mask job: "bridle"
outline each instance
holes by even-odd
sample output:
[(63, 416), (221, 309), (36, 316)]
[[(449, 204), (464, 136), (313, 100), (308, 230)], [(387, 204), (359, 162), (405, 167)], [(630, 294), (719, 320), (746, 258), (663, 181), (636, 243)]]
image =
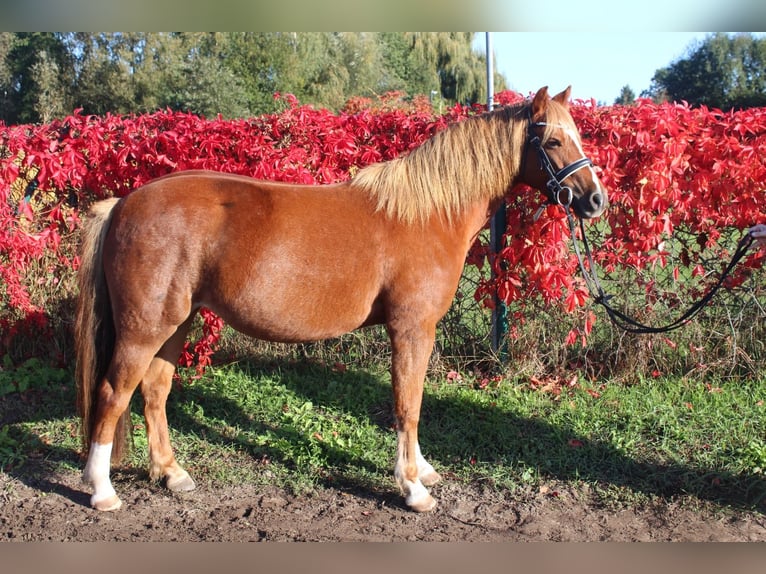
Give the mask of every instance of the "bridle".
[[(592, 160), (584, 156), (557, 170), (553, 164), (544, 147), (541, 138), (535, 133), (534, 128), (548, 126), (547, 122), (533, 122), (530, 117), (528, 130), (527, 145), (532, 147), (536, 150), (541, 167), (547, 174), (549, 178), (546, 185), (549, 195), (549, 203), (561, 206), (568, 210), (574, 198), (572, 187), (562, 185), (566, 178), (584, 168), (593, 166)], [(536, 214), (537, 219), (542, 212), (544, 206)]]
[[(579, 218), (581, 237), (588, 265), (587, 269), (576, 238), (576, 223), (571, 207), (574, 198), (572, 189), (562, 184), (566, 178), (584, 168), (593, 166), (592, 160), (584, 156), (557, 170), (544, 148), (540, 137), (535, 133), (534, 128), (547, 126), (547, 122), (533, 122), (530, 117), (527, 142), (524, 152), (525, 157), (527, 147), (532, 146), (536, 151), (542, 168), (550, 178), (545, 185), (549, 193), (548, 203), (562, 206), (566, 213), (571, 236), (580, 269), (589, 292), (594, 301), (603, 306), (611, 322), (628, 333), (643, 334), (668, 332), (683, 326), (705, 307), (723, 284), (735, 266), (746, 254), (755, 239), (749, 233), (742, 237), (729, 263), (709, 290), (680, 317), (667, 325), (656, 327), (643, 324), (611, 306), (608, 301), (613, 297), (605, 293), (600, 283), (585, 231), (584, 220)], [(535, 214), (534, 221), (538, 220), (547, 205), (543, 204)]]

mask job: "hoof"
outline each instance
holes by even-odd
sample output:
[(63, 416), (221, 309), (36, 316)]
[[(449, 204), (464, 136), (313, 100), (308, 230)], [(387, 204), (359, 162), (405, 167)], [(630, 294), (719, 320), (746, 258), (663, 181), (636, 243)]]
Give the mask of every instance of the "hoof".
[(434, 485), (438, 483), (442, 478), (439, 473), (435, 471), (432, 471), (420, 477), (421, 482), (424, 486), (429, 487)]
[(109, 497), (101, 500), (95, 501), (91, 498), (91, 506), (97, 510), (105, 512), (110, 511), (114, 511), (118, 510), (122, 506), (122, 502), (117, 495), (113, 495)]
[(173, 492), (187, 492), (195, 489), (196, 485), (192, 478), (187, 474), (171, 478), (169, 477), (166, 482), (166, 487)]
[(436, 506), (436, 500), (432, 496), (428, 495), (416, 501), (407, 501), (407, 505), (413, 510), (417, 512), (429, 512), (433, 510)]

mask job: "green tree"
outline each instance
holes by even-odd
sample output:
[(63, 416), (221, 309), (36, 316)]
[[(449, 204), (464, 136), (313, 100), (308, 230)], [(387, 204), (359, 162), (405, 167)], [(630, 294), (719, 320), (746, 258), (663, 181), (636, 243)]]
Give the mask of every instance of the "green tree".
[[(73, 33), (0, 33), (0, 118), (9, 123), (47, 121), (79, 107), (89, 114), (139, 113), (167, 108), (211, 116), (237, 117), (273, 112), (280, 104), (273, 99), (274, 92), (293, 93), (301, 102), (337, 110), (352, 96), (376, 96), (395, 89), (411, 96), (436, 92), (446, 101), (469, 103), (486, 100), (485, 55), (472, 51), (472, 33), (227, 33), (183, 32)], [(504, 89), (505, 79), (496, 74), (495, 83), (497, 91)]]
[(410, 95), (416, 95), (420, 94), (429, 95), (432, 90), (438, 90), (440, 86), (438, 71), (424, 59), (419, 57), (415, 47), (414, 39), (406, 34), (395, 32), (385, 32), (379, 34), (377, 38), (383, 57), (383, 66), (380, 71), (381, 79), (381, 90), (386, 91), (402, 91)]
[(647, 95), (658, 101), (685, 101), (697, 105), (705, 105), (725, 110), (736, 108), (766, 105), (766, 39), (757, 38), (750, 34), (735, 34), (715, 33), (690, 48), (686, 56), (655, 72)]
[(298, 72), (299, 58), (296, 52), (297, 34), (289, 33), (237, 32), (229, 35), (226, 65), (242, 83), (249, 110), (254, 114), (268, 113), (275, 110), (273, 94), (280, 91), (289, 92), (296, 85), (294, 77)]
[[(11, 37), (5, 36), (3, 41), (7, 50), (4, 61), (5, 84), (3, 97), (8, 107), (2, 109), (2, 119), (8, 123), (30, 123), (40, 121), (40, 112), (52, 105), (57, 109), (68, 107), (72, 77), (72, 61), (61, 34), (36, 32), (32, 33), (18, 33)], [(51, 85), (45, 86), (41, 82), (52, 81)]]
[[(354, 93), (360, 87), (356, 85), (352, 90), (352, 68), (354, 64), (354, 49), (361, 49), (367, 52), (369, 48), (361, 39), (355, 38), (353, 33), (308, 33), (299, 35), (296, 49), (300, 57), (302, 73), (294, 93), (303, 101), (334, 109), (340, 108), (345, 102), (349, 95), (369, 95), (372, 91), (369, 84), (362, 89), (368, 93)], [(357, 62), (355, 73), (363, 83), (367, 75), (363, 69), (364, 63)], [(367, 53), (363, 56), (368, 59), (371, 55)]]
[(15, 91), (13, 79), (13, 74), (8, 57), (15, 45), (16, 41), (16, 34), (9, 32), (0, 32), (0, 120), (8, 121), (9, 118), (15, 117), (16, 113), (13, 95)]
[[(274, 92), (292, 92), (301, 102), (337, 109), (351, 96), (374, 96), (393, 90), (402, 91), (411, 96), (422, 94), (427, 95), (436, 89), (445, 99), (475, 102), (485, 99), (485, 80), (486, 66), (484, 56), (471, 51), (471, 34), (435, 33), (235, 33), (230, 36), (230, 60), (226, 63), (244, 83), (248, 92), (251, 110), (258, 113), (272, 111), (275, 105), (272, 96)], [(504, 79), (496, 75), (496, 85), (500, 90), (505, 86)]]
[(77, 79), (74, 98), (76, 105), (93, 114), (143, 112), (166, 108), (188, 111), (203, 115), (221, 114), (227, 117), (243, 116), (249, 113), (242, 83), (226, 65), (228, 43), (226, 35), (218, 33), (105, 33), (99, 34), (73, 34), (68, 39), (72, 53), (77, 53)]
[(69, 52), (73, 55), (76, 79), (72, 91), (72, 106), (90, 114), (104, 114), (108, 112), (125, 113), (138, 110), (138, 103), (135, 96), (135, 87), (134, 76), (137, 64), (141, 57), (142, 37), (138, 34), (102, 33), (97, 34), (85, 33), (72, 33), (65, 38)]
[(41, 51), (37, 60), (32, 66), (30, 72), (31, 77), (37, 86), (37, 96), (34, 101), (33, 108), (39, 121), (47, 124), (55, 118), (64, 116), (68, 110), (68, 100), (66, 90), (63, 84), (58, 64), (51, 58), (47, 52)]
[[(459, 32), (450, 32), (428, 33), (410, 33), (416, 54), (428, 67), (436, 72), (441, 95), (448, 100), (473, 103), (486, 100), (486, 57), (482, 54), (473, 51), (472, 45), (473, 33)], [(498, 91), (503, 89), (504, 83), (495, 86)]]
[(635, 94), (628, 84), (622, 87), (619, 97), (615, 99), (614, 104), (621, 105), (632, 105), (635, 101)]
[(243, 117), (251, 115), (245, 85), (241, 79), (227, 64), (229, 57), (229, 36), (223, 33), (183, 33), (172, 36), (174, 47), (169, 59), (171, 64), (162, 72), (168, 79), (169, 93), (160, 99), (160, 107), (169, 107), (205, 116)]

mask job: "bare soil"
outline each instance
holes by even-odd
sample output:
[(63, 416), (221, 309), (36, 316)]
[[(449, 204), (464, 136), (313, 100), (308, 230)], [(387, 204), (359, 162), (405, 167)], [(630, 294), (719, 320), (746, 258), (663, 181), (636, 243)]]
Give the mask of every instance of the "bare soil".
[(116, 472), (113, 478), (124, 507), (113, 513), (100, 513), (88, 507), (88, 495), (76, 470), (48, 472), (43, 461), (24, 464), (24, 472), (0, 473), (0, 541), (212, 541), (216, 542), (273, 541), (486, 541), (766, 541), (766, 517), (762, 513), (737, 511), (692, 501), (659, 499), (640, 507), (606, 507), (584, 486), (554, 485), (521, 495), (447, 480), (432, 490), (440, 503), (432, 513), (418, 514), (406, 509), (394, 488), (377, 492), (321, 488), (309, 494), (295, 495), (277, 488), (248, 485), (219, 488), (201, 486), (193, 492), (181, 494), (172, 493), (135, 472)]

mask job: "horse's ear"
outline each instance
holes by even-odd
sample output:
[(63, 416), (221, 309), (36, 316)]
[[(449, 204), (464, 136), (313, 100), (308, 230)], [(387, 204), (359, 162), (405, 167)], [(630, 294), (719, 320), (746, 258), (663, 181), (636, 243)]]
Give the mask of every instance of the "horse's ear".
[(544, 86), (538, 90), (533, 99), (531, 109), (533, 121), (538, 121), (542, 119), (546, 111), (549, 97), (548, 96), (548, 87)]
[(571, 84), (563, 91), (552, 98), (555, 101), (564, 106), (568, 108), (571, 90)]

